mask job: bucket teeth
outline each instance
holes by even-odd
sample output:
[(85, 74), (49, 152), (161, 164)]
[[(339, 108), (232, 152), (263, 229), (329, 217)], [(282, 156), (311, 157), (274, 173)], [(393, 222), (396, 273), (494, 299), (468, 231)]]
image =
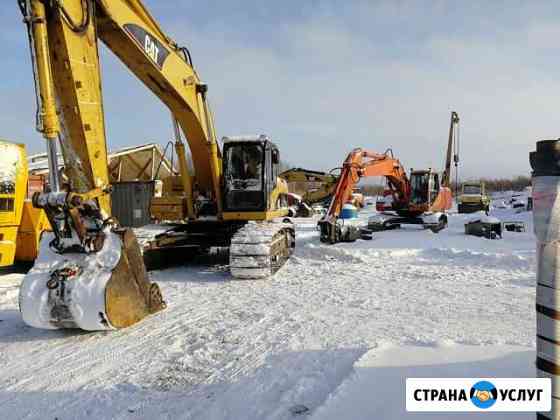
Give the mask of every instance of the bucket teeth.
[(150, 314), (164, 309), (165, 305), (161, 293), (157, 284), (151, 283), (142, 258), (141, 250), (134, 234), (131, 229), (124, 229), (117, 232), (122, 239), (123, 245), (123, 253), (118, 266), (113, 272), (106, 289), (106, 303), (108, 319), (111, 324), (117, 328), (123, 328), (134, 324)]

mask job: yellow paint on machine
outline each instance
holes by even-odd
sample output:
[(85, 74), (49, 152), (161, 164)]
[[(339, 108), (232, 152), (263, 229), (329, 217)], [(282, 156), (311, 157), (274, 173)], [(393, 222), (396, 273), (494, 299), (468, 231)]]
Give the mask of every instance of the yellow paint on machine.
[(259, 221), (270, 220), (276, 218), (286, 216), (288, 215), (288, 209), (282, 209), (278, 210), (262, 212), (223, 212), (223, 219), (227, 221), (237, 220), (242, 221), (252, 221), (250, 220)]
[(51, 230), (47, 217), (44, 211), (40, 209), (34, 208), (31, 202), (28, 200), (24, 202), (22, 216), (22, 220), (18, 232), (16, 246), (16, 261), (28, 262), (32, 262), (37, 258), (40, 246), (40, 240), (43, 232)]
[(39, 242), (42, 232), (51, 229), (44, 211), (33, 208), (31, 201), (26, 199), (28, 184), (28, 173), (27, 158), (24, 145), (0, 140), (0, 267), (9, 266), (17, 262), (32, 262), (38, 256)]

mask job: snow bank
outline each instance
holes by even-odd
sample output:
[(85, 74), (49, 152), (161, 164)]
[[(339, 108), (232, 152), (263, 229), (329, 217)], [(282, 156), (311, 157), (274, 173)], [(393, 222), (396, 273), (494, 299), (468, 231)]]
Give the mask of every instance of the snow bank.
[(467, 346), (450, 344), (423, 347), (407, 346), (400, 347), (390, 346), (370, 351), (354, 364), (354, 374), (342, 384), (328, 400), (310, 419), (315, 420), (336, 420), (345, 419), (360, 420), (381, 419), (386, 420), (409, 419), (423, 419), (427, 420), (440, 419), (487, 418), (504, 420), (517, 419), (534, 419), (535, 413), (410, 413), (406, 411), (404, 394), (406, 377), (535, 377), (534, 365), (535, 352), (532, 348), (513, 346)]

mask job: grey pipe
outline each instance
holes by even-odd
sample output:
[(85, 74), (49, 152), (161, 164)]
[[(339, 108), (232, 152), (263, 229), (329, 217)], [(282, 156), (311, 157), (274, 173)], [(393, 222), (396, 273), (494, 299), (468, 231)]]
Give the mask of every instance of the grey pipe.
[(60, 192), (60, 183), (58, 171), (58, 158), (56, 140), (47, 140), (47, 150), (49, 173), (49, 184), (52, 192)]
[(534, 230), (537, 241), (537, 259), (536, 314), (537, 323), (536, 328), (537, 353), (536, 358), (537, 377), (550, 378), (552, 382), (552, 411), (545, 413), (537, 413), (537, 419), (558, 419), (560, 414), (560, 270), (560, 140), (545, 140), (537, 142), (536, 151), (530, 154), (530, 162), (533, 170), (532, 177), (532, 183)]

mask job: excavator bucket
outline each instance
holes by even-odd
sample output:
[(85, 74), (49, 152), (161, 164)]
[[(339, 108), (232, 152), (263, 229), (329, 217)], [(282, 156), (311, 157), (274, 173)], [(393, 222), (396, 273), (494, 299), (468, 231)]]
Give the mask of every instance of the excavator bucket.
[(41, 251), (34, 266), (24, 279), (20, 289), (19, 302), (23, 320), (30, 326), (47, 329), (74, 328), (93, 331), (124, 328), (134, 324), (149, 315), (165, 308), (165, 304), (157, 284), (150, 281), (144, 265), (139, 245), (131, 229), (113, 229), (108, 227), (104, 230), (105, 240), (100, 251), (88, 254), (67, 252), (63, 254), (55, 253), (49, 245), (52, 239), (52, 234), (45, 234), (41, 244)]

